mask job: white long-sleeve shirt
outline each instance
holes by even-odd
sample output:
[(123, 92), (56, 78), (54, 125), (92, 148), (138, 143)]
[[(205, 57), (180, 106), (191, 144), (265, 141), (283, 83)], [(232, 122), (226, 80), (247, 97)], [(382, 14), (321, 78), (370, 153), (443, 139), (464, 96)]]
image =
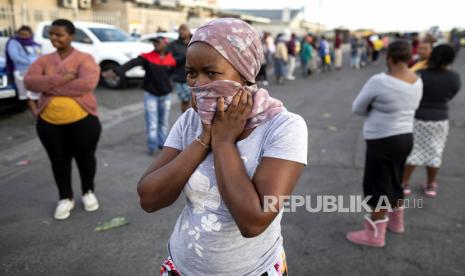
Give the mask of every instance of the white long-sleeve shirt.
[(363, 130), (363, 137), (368, 140), (383, 138), (412, 132), (415, 111), (418, 107), (422, 96), (423, 85), (420, 78), (413, 84), (409, 83), (388, 75), (384, 73), (380, 73), (370, 78), (366, 83), (352, 105), (352, 110), (355, 114), (367, 117), (364, 123)]

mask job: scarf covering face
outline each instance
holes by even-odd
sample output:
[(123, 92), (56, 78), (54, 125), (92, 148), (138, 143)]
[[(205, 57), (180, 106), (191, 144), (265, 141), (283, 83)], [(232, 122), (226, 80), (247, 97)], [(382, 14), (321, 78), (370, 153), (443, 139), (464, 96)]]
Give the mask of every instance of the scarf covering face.
[[(241, 20), (232, 18), (223, 18), (213, 20), (209, 22), (197, 29), (188, 45), (188, 47), (194, 43), (201, 42), (208, 44), (220, 53), (248, 82), (254, 84), (243, 86), (242, 88), (247, 91), (251, 92), (253, 100), (253, 108), (247, 119), (246, 129), (253, 128), (269, 120), (285, 109), (281, 101), (274, 98), (270, 97), (268, 91), (262, 88), (258, 88), (254, 83), (259, 71), (264, 58), (263, 50), (259, 34), (248, 24)], [(217, 80), (201, 86), (190, 87), (194, 93), (197, 101), (197, 107), (199, 115), (203, 123), (207, 124), (211, 124), (216, 110), (217, 101), (218, 97), (224, 97), (225, 101), (225, 109), (230, 104), (234, 95), (241, 87), (239, 83), (233, 81), (223, 80)]]

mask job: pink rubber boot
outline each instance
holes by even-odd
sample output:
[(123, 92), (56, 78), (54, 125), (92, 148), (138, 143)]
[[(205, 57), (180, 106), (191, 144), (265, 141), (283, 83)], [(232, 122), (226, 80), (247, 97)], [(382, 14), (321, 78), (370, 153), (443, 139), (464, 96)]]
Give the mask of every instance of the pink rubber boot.
[(350, 241), (354, 243), (368, 246), (377, 247), (385, 247), (385, 236), (387, 224), (389, 219), (387, 217), (382, 220), (372, 221), (368, 214), (363, 217), (365, 218), (364, 229), (360, 231), (355, 231), (347, 233), (346, 237)]
[(388, 216), (389, 220), (387, 226), (388, 229), (393, 232), (397, 233), (401, 233), (405, 232), (404, 221), (404, 207), (400, 207), (398, 208), (394, 208), (392, 212), (388, 213)]

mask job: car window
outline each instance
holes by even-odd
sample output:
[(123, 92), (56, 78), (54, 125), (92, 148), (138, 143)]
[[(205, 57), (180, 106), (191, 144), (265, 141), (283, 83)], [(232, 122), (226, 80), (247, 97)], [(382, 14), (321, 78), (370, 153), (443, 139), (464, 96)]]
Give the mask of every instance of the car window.
[(76, 29), (76, 30), (73, 41), (76, 42), (90, 44), (92, 44), (92, 40), (80, 29)]
[(46, 26), (44, 26), (42, 33), (42, 37), (48, 39), (49, 39), (49, 32), (50, 26), (48, 25)]
[[(81, 29), (77, 28), (76, 29), (74, 37), (73, 42), (77, 42), (81, 43), (92, 44), (92, 41)], [(51, 26), (49, 25), (48, 25), (44, 27), (42, 35), (43, 38), (50, 39), (49, 31)]]
[(121, 30), (114, 28), (89, 28), (90, 30), (100, 41), (105, 42), (115, 42), (130, 41), (134, 41), (134, 38), (133, 38), (129, 35)]

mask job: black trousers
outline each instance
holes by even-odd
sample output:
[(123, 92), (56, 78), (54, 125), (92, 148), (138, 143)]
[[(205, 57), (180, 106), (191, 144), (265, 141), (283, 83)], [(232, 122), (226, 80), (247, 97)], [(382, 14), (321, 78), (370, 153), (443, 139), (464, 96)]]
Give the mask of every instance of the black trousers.
[(389, 202), (393, 208), (397, 201), (404, 198), (402, 184), (402, 178), (404, 170), (405, 162), (413, 146), (413, 137), (412, 133), (408, 133), (380, 139), (366, 140), (367, 147), (366, 154), (364, 175), (363, 184), (363, 188), (365, 196), (372, 196), (368, 203), (372, 208), (376, 207), (381, 196), (387, 196)]
[(78, 167), (81, 180), (81, 186), (83, 194), (89, 191), (94, 191), (94, 180), (97, 166), (96, 162), (95, 153), (97, 145), (101, 132), (101, 125), (98, 118), (89, 114), (88, 116), (74, 123), (63, 125), (56, 125), (48, 123), (39, 116), (36, 127), (39, 138), (45, 149), (51, 162), (52, 169), (56, 184), (58, 188), (60, 199), (73, 198), (72, 183), (72, 159), (74, 158)]

